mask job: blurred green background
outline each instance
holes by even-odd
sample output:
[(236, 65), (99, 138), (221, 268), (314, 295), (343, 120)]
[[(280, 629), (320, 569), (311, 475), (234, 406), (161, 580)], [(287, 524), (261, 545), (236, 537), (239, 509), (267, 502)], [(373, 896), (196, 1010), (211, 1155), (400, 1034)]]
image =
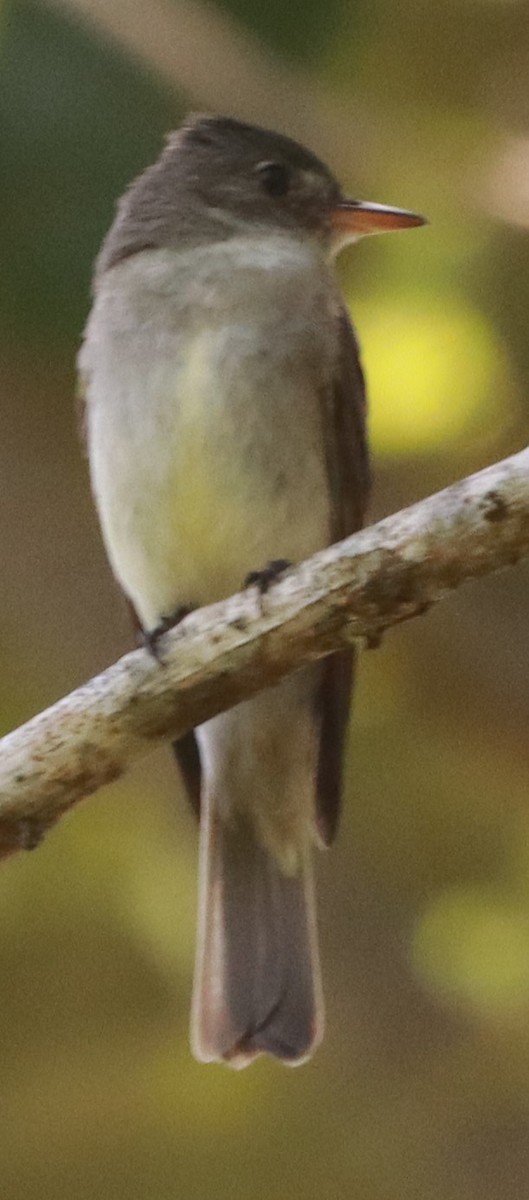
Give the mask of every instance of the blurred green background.
[[(338, 845), (317, 863), (328, 1022), (326, 1039), (312, 1063), (293, 1073), (261, 1060), (245, 1074), (194, 1064), (186, 1044), (194, 937), (197, 834), (167, 753), (153, 758), (69, 816), (34, 855), (19, 856), (3, 868), (0, 884), (0, 1176), (4, 1200), (167, 1200), (176, 1196), (286, 1200), (522, 1200), (529, 1195), (529, 624), (527, 616), (528, 569), (522, 567), (464, 590), (427, 617), (388, 635), (380, 651), (363, 656), (351, 742), (348, 801)], [(529, 439), (529, 25), (527, 4), (513, 0), (304, 0), (231, 0), (209, 5), (187, 0), (64, 0), (53, 3), (6, 0), (0, 10), (0, 361), (1, 725), (6, 731), (109, 663), (131, 644), (127, 620), (104, 560), (74, 421), (75, 357), (89, 303), (90, 265), (125, 183), (157, 155), (163, 136), (190, 109), (221, 110), (290, 131), (328, 159), (350, 193), (427, 212), (430, 227), (401, 237), (369, 239), (343, 256), (339, 271), (360, 333), (370, 388), (375, 474), (373, 517), (389, 512), (526, 444)]]

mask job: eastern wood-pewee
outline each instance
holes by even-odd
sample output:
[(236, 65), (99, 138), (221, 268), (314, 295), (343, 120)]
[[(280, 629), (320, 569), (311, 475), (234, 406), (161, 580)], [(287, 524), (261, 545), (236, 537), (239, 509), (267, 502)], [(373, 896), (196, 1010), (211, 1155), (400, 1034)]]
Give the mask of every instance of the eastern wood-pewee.
[[(227, 597), (270, 562), (299, 560), (358, 529), (363, 523), (369, 484), (364, 384), (354, 332), (332, 272), (332, 258), (344, 245), (366, 234), (422, 224), (422, 218), (403, 210), (345, 199), (333, 175), (312, 153), (286, 137), (227, 118), (194, 117), (169, 138), (161, 157), (125, 193), (96, 263), (93, 306), (80, 356), (91, 480), (110, 564), (150, 642), (183, 611)], [(193, 804), (200, 809), (200, 878), (198, 942), (191, 1038), (196, 1057), (244, 1066), (262, 1051), (294, 1064), (307, 1058), (321, 1038), (323, 1018), (311, 866), (311, 843), (329, 844), (336, 830), (353, 666), (352, 651), (309, 667), (201, 726), (175, 746)], [(265, 587), (274, 568), (256, 579)]]

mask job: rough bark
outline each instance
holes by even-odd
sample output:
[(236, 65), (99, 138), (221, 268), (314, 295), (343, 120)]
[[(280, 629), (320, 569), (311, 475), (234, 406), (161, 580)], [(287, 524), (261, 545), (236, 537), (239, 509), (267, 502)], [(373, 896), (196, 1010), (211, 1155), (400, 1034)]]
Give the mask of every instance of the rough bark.
[(513, 563), (529, 553), (529, 448), (325, 550), (289, 572), (262, 597), (255, 587), (191, 615), (163, 638), (161, 665), (145, 650), (134, 651), (83, 686), (0, 741), (0, 855), (36, 844), (44, 830), (74, 803), (122, 774), (128, 765), (165, 739), (173, 739), (206, 719), (272, 684), (304, 663), (344, 647), (353, 640), (375, 645), (387, 627), (419, 615), (464, 582)]

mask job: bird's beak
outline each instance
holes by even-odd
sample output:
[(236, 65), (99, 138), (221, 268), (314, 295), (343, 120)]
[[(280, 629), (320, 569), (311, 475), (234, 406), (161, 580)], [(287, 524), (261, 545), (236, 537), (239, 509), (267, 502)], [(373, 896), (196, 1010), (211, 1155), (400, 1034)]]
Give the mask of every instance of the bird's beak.
[(342, 245), (366, 235), (410, 228), (427, 224), (426, 218), (411, 211), (370, 202), (344, 199), (331, 211), (331, 226), (334, 240), (337, 244)]

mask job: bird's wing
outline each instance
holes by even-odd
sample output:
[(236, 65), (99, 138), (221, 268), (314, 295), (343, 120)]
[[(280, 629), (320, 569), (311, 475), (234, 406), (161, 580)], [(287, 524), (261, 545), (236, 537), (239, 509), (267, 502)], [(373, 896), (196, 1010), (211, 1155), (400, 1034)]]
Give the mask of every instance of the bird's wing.
[[(323, 421), (326, 438), (327, 469), (331, 496), (331, 538), (337, 542), (362, 527), (370, 488), (370, 476), (366, 432), (366, 394), (357, 341), (347, 313), (344, 307), (339, 315), (340, 350), (333, 384), (322, 398), (324, 406)], [(324, 844), (330, 844), (335, 836), (340, 812), (343, 768), (352, 684), (354, 679), (355, 651), (351, 650), (328, 657), (322, 665), (322, 676), (317, 698), (320, 732), (317, 785), (316, 815), (318, 833)]]

